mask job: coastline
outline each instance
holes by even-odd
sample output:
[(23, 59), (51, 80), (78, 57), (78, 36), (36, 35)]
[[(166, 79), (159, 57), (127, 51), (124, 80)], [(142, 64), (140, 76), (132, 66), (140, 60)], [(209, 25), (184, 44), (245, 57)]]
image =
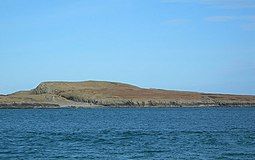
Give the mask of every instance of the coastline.
[(123, 108), (129, 107), (136, 108), (149, 108), (153, 107), (155, 108), (190, 107), (233, 107), (237, 106), (242, 107), (248, 107), (255, 106), (255, 96), (251, 95), (242, 95), (220, 94), (212, 94), (195, 92), (154, 89), (148, 89), (128, 84), (114, 82), (96, 81), (85, 81), (83, 82), (44, 82), (40, 84), (34, 89), (27, 91), (20, 91), (12, 94), (0, 96), (0, 108), (48, 108), (106, 108), (104, 107)]
[(148, 108), (186, 108), (254, 108), (255, 106), (255, 104), (245, 105), (206, 105), (193, 105), (175, 106), (136, 106), (108, 106), (96, 105), (78, 106), (65, 106), (49, 105), (45, 106), (27, 105), (18, 105), (20, 106), (7, 105), (3, 106), (5, 105), (0, 104), (0, 110), (3, 109), (103, 109), (110, 108), (114, 109), (125, 108), (135, 108), (139, 109)]

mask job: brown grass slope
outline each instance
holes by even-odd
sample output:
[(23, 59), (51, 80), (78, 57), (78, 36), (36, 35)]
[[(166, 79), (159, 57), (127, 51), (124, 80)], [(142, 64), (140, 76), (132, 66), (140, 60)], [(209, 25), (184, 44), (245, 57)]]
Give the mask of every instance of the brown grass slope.
[(0, 106), (40, 106), (44, 107), (51, 106), (79, 106), (83, 107), (94, 106), (168, 106), (166, 107), (175, 106), (245, 106), (250, 106), (255, 105), (255, 96), (228, 95), (218, 94), (210, 94), (191, 92), (174, 91), (154, 89), (146, 89), (127, 84), (113, 82), (95, 81), (86, 81), (84, 82), (46, 82), (42, 83), (32, 90), (20, 92), (5, 96), (0, 96)]

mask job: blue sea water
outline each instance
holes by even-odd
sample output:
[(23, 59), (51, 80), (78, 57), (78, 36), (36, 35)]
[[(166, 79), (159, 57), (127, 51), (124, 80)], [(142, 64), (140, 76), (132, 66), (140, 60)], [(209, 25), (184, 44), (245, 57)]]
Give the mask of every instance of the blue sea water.
[(99, 109), (0, 109), (0, 159), (107, 159), (166, 159), (237, 159), (244, 160), (255, 159), (255, 108), (103, 108)]

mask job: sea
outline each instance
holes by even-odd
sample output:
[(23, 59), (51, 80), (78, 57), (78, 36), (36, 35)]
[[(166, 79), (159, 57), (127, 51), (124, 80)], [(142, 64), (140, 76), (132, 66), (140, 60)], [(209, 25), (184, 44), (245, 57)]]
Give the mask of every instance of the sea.
[(140, 160), (150, 159), (155, 160), (201, 160), (255, 160), (255, 107), (238, 107), (180, 108), (114, 108), (108, 107), (106, 108), (74, 109), (0, 109), (0, 160), (17, 159), (84, 159), (123, 160), (135, 159)]

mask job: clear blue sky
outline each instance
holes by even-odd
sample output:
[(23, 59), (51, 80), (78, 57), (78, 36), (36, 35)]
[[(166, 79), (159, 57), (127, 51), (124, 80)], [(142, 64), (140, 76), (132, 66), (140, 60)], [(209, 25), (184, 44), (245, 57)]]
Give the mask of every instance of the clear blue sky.
[(255, 94), (255, 0), (249, 0), (43, 0), (39, 1), (31, 0), (0, 0), (0, 93), (10, 93), (15, 91), (34, 88), (39, 83), (43, 81), (69, 81), (102, 80), (126, 82), (144, 87), (211, 92), (243, 94)]

